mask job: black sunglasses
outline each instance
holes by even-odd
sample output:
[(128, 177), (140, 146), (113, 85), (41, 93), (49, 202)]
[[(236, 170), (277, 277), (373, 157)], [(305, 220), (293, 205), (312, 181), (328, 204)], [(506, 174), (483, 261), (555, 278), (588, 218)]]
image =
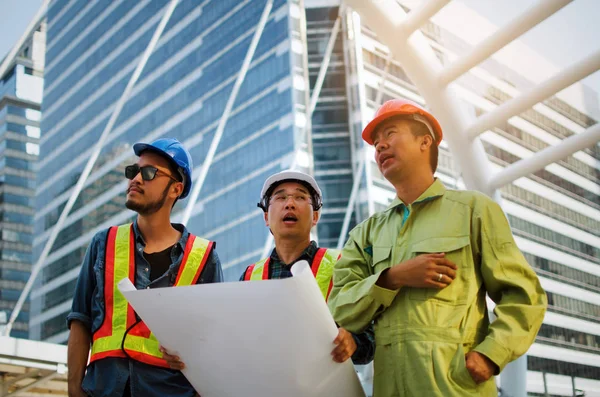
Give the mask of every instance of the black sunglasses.
[(168, 177), (177, 182), (179, 181), (169, 174), (155, 167), (151, 166), (145, 166), (141, 167), (137, 164), (133, 164), (125, 167), (125, 175), (127, 179), (133, 180), (137, 175), (137, 174), (141, 172), (142, 179), (145, 181), (150, 181), (154, 179), (158, 173), (160, 173)]

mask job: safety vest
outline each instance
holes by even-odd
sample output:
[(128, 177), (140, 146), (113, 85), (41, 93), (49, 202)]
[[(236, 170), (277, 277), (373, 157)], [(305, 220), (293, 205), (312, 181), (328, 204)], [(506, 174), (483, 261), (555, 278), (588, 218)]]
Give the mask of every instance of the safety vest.
[[(105, 313), (102, 325), (93, 335), (92, 350), (90, 362), (109, 357), (128, 357), (148, 364), (167, 368), (169, 367), (159, 350), (159, 342), (143, 321), (137, 320), (134, 311), (117, 287), (118, 283), (127, 276), (133, 284), (136, 270), (135, 261), (135, 241), (132, 223), (109, 228), (106, 249), (106, 257), (104, 275), (104, 293)], [(213, 247), (214, 243), (190, 234), (188, 238), (183, 257), (174, 286), (183, 286), (195, 284), (203, 269)]]
[[(333, 270), (334, 266), (341, 254), (339, 250), (319, 248), (312, 262), (311, 269), (323, 296), (327, 300), (333, 284), (332, 283)], [(244, 281), (257, 280), (265, 280), (269, 279), (269, 266), (270, 258), (266, 258), (261, 260), (247, 268), (244, 277)]]

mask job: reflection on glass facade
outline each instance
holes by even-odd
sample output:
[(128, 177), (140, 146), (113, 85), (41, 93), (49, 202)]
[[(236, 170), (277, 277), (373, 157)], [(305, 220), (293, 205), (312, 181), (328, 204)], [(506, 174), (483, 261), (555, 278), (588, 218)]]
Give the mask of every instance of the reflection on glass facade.
[[(399, 63), (351, 10), (344, 12), (316, 107), (308, 120), (309, 101), (339, 9), (311, 1), (305, 10), (301, 1), (277, 0), (228, 121), (218, 151), (188, 226), (193, 232), (216, 241), (227, 280), (237, 280), (245, 267), (260, 257), (269, 233), (255, 204), (265, 177), (292, 165), (312, 169), (324, 193), (323, 215), (315, 233), (321, 246), (336, 247), (355, 179), (359, 185), (356, 204), (351, 208), (350, 227), (387, 206), (395, 194), (372, 160), (373, 151), (362, 143), (360, 132), (377, 107), (389, 98), (402, 97), (424, 104), (424, 100)], [(56, 342), (66, 341), (65, 315), (69, 310), (72, 291), (87, 244), (97, 230), (132, 220), (132, 213), (124, 209), (123, 165), (132, 162), (131, 144), (174, 135), (190, 148), (197, 170), (203, 162), (266, 1), (206, 0), (180, 2), (123, 110), (78, 201), (49, 256), (32, 296), (31, 337)], [(551, 302), (545, 323), (528, 357), (528, 379), (547, 379), (551, 383), (574, 377), (577, 388), (600, 391), (600, 347), (600, 149), (594, 145), (500, 189), (518, 245), (543, 282)], [(34, 257), (38, 256), (99, 136), (166, 7), (167, 1), (116, 1), (107, 6), (98, 2), (53, 0), (48, 11), (48, 42), (37, 194), (36, 199)], [(555, 96), (480, 136), (494, 171), (582, 131), (596, 123), (592, 113)], [(458, 79), (464, 107), (475, 118), (533, 86), (531, 82), (492, 59)], [(439, 60), (446, 64), (469, 46), (441, 27), (428, 23), (421, 29)], [(449, 188), (464, 189), (461, 172), (446, 145), (442, 142), (437, 175)], [(366, 158), (364, 173), (356, 175), (359, 164)], [(176, 218), (187, 202), (176, 205)], [(368, 369), (361, 374), (368, 383)], [(540, 391), (531, 385), (531, 395)]]
[[(29, 277), (32, 264), (32, 257), (34, 202), (36, 180), (34, 172), (34, 166), (39, 154), (40, 125), (41, 115), (40, 109), (42, 97), (46, 23), (41, 21), (25, 40), (16, 54), (9, 62), (7, 70), (0, 78), (0, 311), (9, 317)], [(28, 338), (29, 304), (26, 302), (13, 327), (12, 336), (24, 338)]]

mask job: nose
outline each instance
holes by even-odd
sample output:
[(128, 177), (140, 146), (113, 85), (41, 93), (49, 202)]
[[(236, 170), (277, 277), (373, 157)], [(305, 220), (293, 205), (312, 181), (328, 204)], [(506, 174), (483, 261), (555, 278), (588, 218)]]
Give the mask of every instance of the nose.
[(134, 182), (141, 185), (142, 183), (143, 185), (143, 180), (141, 170), (135, 175), (135, 176), (131, 181), (130, 179), (130, 184), (133, 184)]
[(294, 199), (292, 195), (288, 195), (286, 198), (285, 204), (285, 208), (288, 209), (295, 208), (295, 203)]
[(388, 143), (384, 140), (386, 139), (380, 139), (382, 140), (378, 141), (375, 147), (376, 152), (378, 153), (384, 150), (388, 147)]

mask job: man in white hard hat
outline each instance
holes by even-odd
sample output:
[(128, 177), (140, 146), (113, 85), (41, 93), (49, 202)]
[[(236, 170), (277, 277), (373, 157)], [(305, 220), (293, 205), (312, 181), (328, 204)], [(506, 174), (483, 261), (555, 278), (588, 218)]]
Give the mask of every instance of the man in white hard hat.
[[(323, 296), (327, 300), (332, 287), (333, 266), (339, 257), (341, 251), (318, 247), (316, 241), (311, 241), (310, 230), (318, 224), (322, 202), (322, 193), (315, 179), (308, 174), (292, 170), (288, 170), (270, 176), (264, 183), (261, 193), (261, 199), (257, 206), (264, 211), (265, 224), (274, 236), (275, 246), (268, 258), (263, 259), (248, 267), (242, 276), (241, 280), (281, 279), (291, 277), (291, 266), (301, 260), (305, 260), (310, 264)], [(332, 352), (333, 359), (337, 362), (343, 362), (352, 357), (354, 364), (366, 364), (372, 361), (374, 353), (374, 340), (372, 330), (369, 326), (365, 332), (358, 334), (353, 334), (341, 327), (334, 342), (336, 346)]]
[[(291, 267), (298, 261), (305, 260), (310, 264), (324, 298), (327, 299), (332, 286), (333, 267), (341, 252), (331, 249), (319, 248), (315, 241), (311, 241), (310, 231), (318, 222), (322, 205), (322, 193), (317, 183), (312, 176), (298, 171), (288, 170), (270, 176), (265, 182), (261, 192), (261, 199), (258, 205), (264, 212), (264, 220), (274, 237), (275, 247), (269, 256), (247, 267), (239, 280), (243, 281), (287, 278), (292, 276)], [(366, 364), (372, 361), (375, 349), (373, 332), (371, 326), (361, 333), (353, 334), (341, 327), (334, 342), (335, 346), (331, 353), (334, 361), (342, 363), (351, 357), (355, 364)], [(173, 369), (183, 369), (184, 365), (177, 356), (164, 355)]]

